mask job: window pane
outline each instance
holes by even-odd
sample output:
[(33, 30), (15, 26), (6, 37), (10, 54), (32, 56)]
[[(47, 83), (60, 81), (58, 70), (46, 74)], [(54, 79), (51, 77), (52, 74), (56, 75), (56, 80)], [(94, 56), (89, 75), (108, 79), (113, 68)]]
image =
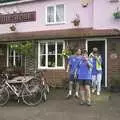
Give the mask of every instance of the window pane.
[(16, 57), (15, 59), (15, 63), (17, 67), (23, 66), (22, 65), (22, 58), (20, 57)]
[[(8, 54), (9, 58), (9, 66), (15, 66), (19, 67), (22, 66), (22, 55), (21, 57), (20, 53), (16, 52), (16, 51), (9, 48), (9, 56)], [(14, 62), (14, 58), (15, 60), (15, 64), (13, 64)], [(15, 56), (14, 54), (15, 52)]]
[(57, 55), (57, 66), (63, 66), (63, 57), (61, 55)]
[(9, 56), (11, 56), (12, 58), (13, 54), (13, 50), (9, 48)]
[(46, 54), (46, 49), (45, 51), (46, 46), (45, 48), (45, 43), (41, 43), (40, 46), (40, 54)]
[(9, 57), (9, 67), (15, 66), (13, 64), (13, 57)]
[(63, 43), (61, 42), (60, 44), (60, 41), (57, 45), (57, 53), (60, 54), (62, 53), (63, 47)]
[(56, 8), (56, 20), (57, 22), (61, 22), (64, 21), (64, 5), (57, 5)]
[(54, 7), (48, 7), (47, 10), (47, 22), (49, 23), (54, 22)]
[(48, 46), (48, 54), (51, 55), (55, 55), (55, 43), (50, 42), (52, 43), (50, 43), (49, 41)]
[(45, 65), (46, 61), (46, 56), (45, 55), (41, 55), (40, 58), (40, 66), (47, 66)]
[(48, 67), (55, 67), (55, 55), (48, 55)]

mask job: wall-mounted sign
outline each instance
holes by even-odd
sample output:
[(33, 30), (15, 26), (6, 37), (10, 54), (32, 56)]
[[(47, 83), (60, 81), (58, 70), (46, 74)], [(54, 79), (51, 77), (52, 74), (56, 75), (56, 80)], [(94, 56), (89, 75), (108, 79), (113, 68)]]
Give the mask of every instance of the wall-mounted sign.
[(10, 14), (0, 15), (0, 24), (5, 24), (14, 23), (25, 22), (36, 21), (36, 12), (34, 11), (30, 12), (18, 13)]
[(117, 59), (118, 57), (117, 53), (111, 53), (110, 56), (111, 59)]

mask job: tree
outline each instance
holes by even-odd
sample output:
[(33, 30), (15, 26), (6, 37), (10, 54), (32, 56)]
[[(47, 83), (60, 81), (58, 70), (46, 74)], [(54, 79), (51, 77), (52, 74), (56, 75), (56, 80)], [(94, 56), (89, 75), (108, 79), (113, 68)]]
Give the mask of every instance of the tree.
[(24, 64), (25, 62), (24, 66), (24, 70), (25, 70), (24, 74), (26, 75), (26, 57), (34, 55), (33, 54), (33, 46), (32, 42), (28, 41), (23, 41), (25, 42), (15, 42), (17, 43), (13, 42), (15, 43), (11, 43), (10, 42), (9, 47), (19, 53), (24, 56)]

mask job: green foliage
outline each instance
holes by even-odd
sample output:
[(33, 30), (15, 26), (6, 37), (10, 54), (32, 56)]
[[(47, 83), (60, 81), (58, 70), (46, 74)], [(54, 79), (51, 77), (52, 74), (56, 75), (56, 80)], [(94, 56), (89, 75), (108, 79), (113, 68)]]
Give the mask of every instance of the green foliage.
[(32, 42), (26, 41), (24, 42), (10, 43), (9, 46), (10, 48), (16, 50), (16, 51), (24, 56), (31, 56), (33, 52), (33, 48), (32, 50), (33, 47)]
[(118, 12), (114, 12), (113, 15), (115, 19), (120, 19), (120, 11), (116, 11)]
[(9, 2), (18, 1), (20, 0), (0, 0), (0, 3), (4, 3)]
[(64, 58), (68, 58), (71, 54), (72, 56), (72, 51), (68, 50), (69, 49), (64, 49), (62, 52), (62, 55)]

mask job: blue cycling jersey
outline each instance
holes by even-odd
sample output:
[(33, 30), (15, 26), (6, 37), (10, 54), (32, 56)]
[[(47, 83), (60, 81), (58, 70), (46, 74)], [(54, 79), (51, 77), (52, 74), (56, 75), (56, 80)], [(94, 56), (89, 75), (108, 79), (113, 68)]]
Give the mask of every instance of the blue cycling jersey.
[(77, 75), (78, 73), (78, 79), (81, 80), (91, 80), (92, 78), (92, 71), (89, 65), (90, 63), (92, 66), (92, 62), (89, 58), (87, 62), (83, 56), (79, 61), (79, 63), (77, 67), (78, 71)]

